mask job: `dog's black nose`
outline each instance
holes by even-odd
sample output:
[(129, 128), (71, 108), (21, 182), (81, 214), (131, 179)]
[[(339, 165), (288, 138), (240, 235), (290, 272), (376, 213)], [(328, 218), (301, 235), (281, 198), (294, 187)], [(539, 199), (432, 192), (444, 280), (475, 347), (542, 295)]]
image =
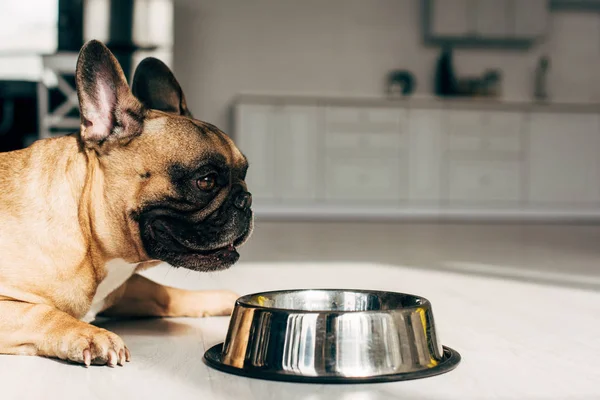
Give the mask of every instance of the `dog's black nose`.
[(250, 193), (245, 191), (241, 191), (237, 196), (234, 201), (234, 205), (239, 209), (244, 210), (249, 209), (252, 203), (252, 197)]

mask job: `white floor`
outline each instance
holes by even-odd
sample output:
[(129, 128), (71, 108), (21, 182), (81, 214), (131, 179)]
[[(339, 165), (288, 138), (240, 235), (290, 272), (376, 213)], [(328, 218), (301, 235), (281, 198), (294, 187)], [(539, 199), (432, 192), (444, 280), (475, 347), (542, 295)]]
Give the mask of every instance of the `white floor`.
[(329, 386), (270, 382), (231, 376), (208, 368), (202, 361), (204, 351), (225, 338), (228, 318), (151, 320), (101, 323), (121, 335), (132, 352), (132, 362), (121, 368), (92, 367), (88, 369), (51, 360), (32, 357), (0, 356), (0, 399), (74, 399), (139, 398), (296, 400), (469, 399), (600, 399), (600, 369), (595, 365), (600, 353), (600, 292), (594, 283), (600, 276), (600, 227), (588, 226), (430, 225), (326, 223), (259, 223), (255, 235), (242, 251), (242, 261), (232, 269), (220, 273), (200, 274), (161, 266), (148, 272), (149, 277), (167, 284), (196, 289), (227, 288), (243, 294), (266, 290), (307, 287), (366, 288), (410, 292), (429, 298), (432, 302), (439, 335), (443, 343), (459, 351), (464, 359), (456, 370), (441, 376), (414, 381), (354, 386)]
[(600, 289), (600, 225), (531, 224), (527, 225), (505, 224), (433, 224), (324, 222), (269, 222), (257, 221), (255, 233), (249, 243), (241, 251), (243, 261), (360, 261), (446, 270), (476, 274), (493, 275), (564, 285), (576, 285)]

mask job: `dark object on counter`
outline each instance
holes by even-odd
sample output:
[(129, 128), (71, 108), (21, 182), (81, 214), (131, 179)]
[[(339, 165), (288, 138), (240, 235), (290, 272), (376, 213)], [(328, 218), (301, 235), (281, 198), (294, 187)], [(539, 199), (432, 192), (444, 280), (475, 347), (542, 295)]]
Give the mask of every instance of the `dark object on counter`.
[(444, 47), (442, 51), (437, 63), (437, 66), (435, 76), (435, 94), (444, 97), (456, 96), (458, 94), (456, 77), (455, 74), (452, 61), (452, 47)]
[(542, 56), (539, 60), (538, 65), (536, 70), (535, 79), (534, 98), (539, 101), (543, 101), (548, 99), (547, 84), (547, 79), (548, 71), (550, 67), (550, 59), (546, 56)]
[(501, 76), (499, 72), (495, 71), (487, 71), (480, 77), (470, 77), (460, 78), (457, 80), (456, 97), (498, 97), (500, 94), (500, 90)]
[(437, 62), (435, 78), (435, 95), (442, 97), (496, 97), (500, 95), (501, 89), (501, 72), (497, 70), (486, 70), (482, 76), (474, 77), (464, 77), (460, 78), (456, 76), (453, 65), (453, 56), (451, 47), (444, 47)]
[(474, 97), (478, 95), (482, 90), (483, 84), (481, 78), (477, 77), (465, 77), (457, 79), (455, 97)]
[(411, 72), (404, 70), (393, 70), (387, 75), (386, 84), (386, 91), (388, 96), (407, 96), (413, 93), (415, 89), (416, 85), (414, 76)]
[(454, 93), (450, 96), (457, 97), (498, 97), (501, 93), (501, 73), (496, 70), (486, 70), (481, 76), (465, 77), (456, 78), (455, 82)]
[(501, 93), (501, 84), (502, 76), (500, 71), (496, 70), (486, 70), (483, 75), (482, 80), (482, 86), (481, 91), (478, 95), (489, 97), (498, 97)]

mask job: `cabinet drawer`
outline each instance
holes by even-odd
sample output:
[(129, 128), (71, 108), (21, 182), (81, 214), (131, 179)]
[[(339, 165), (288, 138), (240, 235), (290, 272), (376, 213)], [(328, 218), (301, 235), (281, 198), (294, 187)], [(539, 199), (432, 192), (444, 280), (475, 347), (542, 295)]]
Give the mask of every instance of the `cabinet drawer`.
[(468, 151), (516, 152), (520, 152), (522, 146), (520, 133), (522, 116), (518, 113), (500, 112), (489, 112), (457, 111), (452, 113), (447, 119), (448, 123), (448, 146), (449, 150)]
[(407, 121), (405, 110), (380, 108), (353, 108), (337, 107), (327, 109), (327, 118), (325, 143), (327, 148), (332, 149), (346, 150), (355, 149), (359, 151), (355, 154), (364, 154), (370, 151), (396, 151), (406, 143), (405, 127)]
[(326, 174), (325, 183), (326, 189), (325, 193), (327, 199), (344, 200), (396, 200), (405, 197), (407, 191), (406, 172), (406, 168), (401, 169), (401, 159), (397, 158), (344, 158), (331, 156), (326, 158)]
[(522, 114), (514, 112), (502, 112), (494, 111), (492, 112), (486, 112), (482, 114), (482, 122), (485, 130), (491, 134), (501, 136), (514, 136), (519, 134), (523, 117)]
[(479, 134), (469, 135), (463, 134), (459, 135), (455, 134), (448, 135), (448, 150), (465, 151), (477, 151), (482, 149), (484, 140), (483, 135)]
[(397, 132), (401, 130), (401, 126), (404, 125), (407, 119), (405, 110), (385, 108), (368, 108), (346, 107), (329, 107), (326, 112), (326, 132)]
[(362, 122), (366, 119), (365, 109), (354, 107), (328, 107), (325, 114), (327, 126), (335, 125), (342, 124), (340, 125), (352, 124), (356, 125)]
[(506, 202), (515, 202), (520, 200), (521, 195), (520, 191), (521, 183), (520, 163), (516, 162), (492, 161), (464, 161), (451, 161), (449, 166), (448, 197), (449, 201), (470, 202), (483, 202), (487, 201)]
[(448, 139), (448, 150), (465, 151), (480, 151), (503, 152), (517, 153), (521, 151), (522, 147), (521, 138), (519, 135), (495, 135), (492, 133), (489, 134), (471, 135), (450, 135)]
[(383, 133), (379, 132), (330, 132), (326, 136), (325, 141), (327, 149), (352, 150), (356, 150), (355, 154), (359, 155), (362, 153), (367, 154), (374, 151), (383, 152), (394, 152), (405, 146), (406, 138), (398, 132)]
[(482, 146), (483, 150), (488, 150), (502, 152), (508, 152), (517, 153), (522, 150), (522, 143), (520, 135), (511, 135), (507, 134), (503, 135), (493, 135), (487, 137), (483, 139)]
[(279, 129), (278, 119), (273, 107), (260, 105), (241, 105), (236, 108), (236, 144), (252, 163), (252, 167), (248, 171), (246, 182), (251, 191), (255, 200), (259, 203), (263, 200), (273, 200), (276, 196), (275, 180), (276, 153), (275, 142), (275, 134)]
[(368, 123), (373, 124), (387, 124), (391, 126), (397, 126), (401, 124), (406, 118), (406, 111), (401, 109), (377, 108), (371, 108), (366, 110), (366, 118)]
[(522, 144), (521, 139), (521, 126), (523, 122), (523, 115), (519, 113), (509, 112), (491, 112), (483, 114), (483, 123), (486, 139), (483, 144), (484, 148), (495, 151), (512, 152), (517, 152), (521, 151)]
[(285, 106), (280, 109), (281, 119), (280, 128), (275, 136), (276, 149), (274, 170), (277, 181), (278, 196), (283, 202), (288, 201), (309, 202), (317, 198), (317, 169), (319, 154), (317, 142), (319, 133), (318, 122), (318, 111), (316, 107), (302, 106)]
[(443, 118), (446, 131), (450, 137), (459, 136), (480, 136), (482, 133), (482, 129), (481, 112), (475, 111), (450, 110), (445, 112), (445, 117)]
[(395, 108), (354, 107), (328, 107), (326, 111), (326, 119), (327, 123), (332, 125), (339, 124), (360, 124), (367, 123), (396, 125), (400, 123), (400, 120), (406, 118), (406, 110)]

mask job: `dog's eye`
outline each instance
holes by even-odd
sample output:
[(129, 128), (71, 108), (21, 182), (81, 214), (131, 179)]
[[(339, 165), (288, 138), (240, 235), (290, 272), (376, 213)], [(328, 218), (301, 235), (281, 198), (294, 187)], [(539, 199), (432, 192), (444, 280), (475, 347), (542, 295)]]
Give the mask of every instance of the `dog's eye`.
[(197, 183), (198, 188), (203, 191), (210, 191), (214, 189), (216, 185), (217, 181), (217, 174), (213, 173), (211, 173), (198, 179), (196, 183)]

